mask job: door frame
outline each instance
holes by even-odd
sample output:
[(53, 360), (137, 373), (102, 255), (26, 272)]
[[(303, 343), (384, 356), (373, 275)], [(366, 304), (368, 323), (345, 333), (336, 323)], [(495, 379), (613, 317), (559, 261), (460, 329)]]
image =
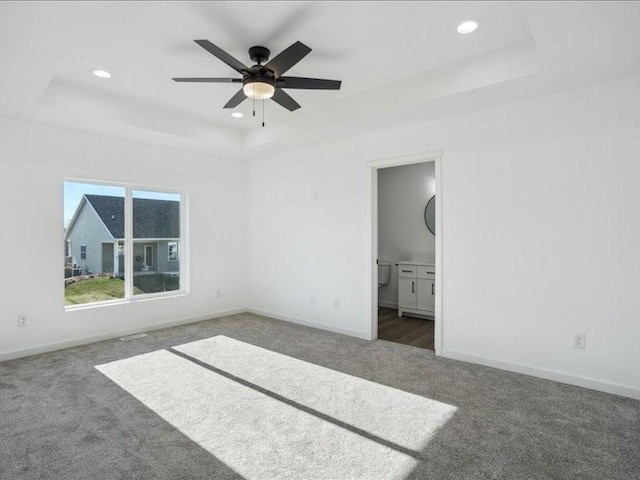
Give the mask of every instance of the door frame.
[(402, 156), (380, 159), (369, 162), (371, 183), (371, 222), (372, 226), (371, 239), (371, 275), (372, 283), (371, 288), (372, 294), (370, 339), (378, 339), (378, 271), (377, 267), (378, 253), (378, 169), (420, 163), (435, 162), (436, 193), (438, 200), (436, 204), (436, 221), (435, 252), (436, 271), (435, 286), (434, 347), (436, 355), (441, 355), (443, 350), (443, 328), (444, 320), (442, 303), (443, 293), (443, 244), (444, 240), (443, 221), (443, 204), (444, 194), (442, 182), (442, 162), (443, 154), (441, 150), (432, 151)]
[[(143, 253), (144, 260), (144, 264), (148, 267), (155, 267), (154, 256), (154, 251), (153, 244), (144, 244)], [(151, 264), (148, 264), (147, 261), (148, 257), (147, 256), (147, 251), (148, 247), (150, 249), (151, 253), (149, 257), (151, 261)]]

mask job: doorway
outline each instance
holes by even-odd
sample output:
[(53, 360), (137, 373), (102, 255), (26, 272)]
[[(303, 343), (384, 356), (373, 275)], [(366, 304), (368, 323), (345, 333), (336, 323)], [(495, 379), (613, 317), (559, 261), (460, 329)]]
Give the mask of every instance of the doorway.
[(371, 162), (372, 194), (372, 300), (371, 337), (433, 350), (439, 355), (442, 347), (442, 318), (441, 295), (442, 275), (441, 186), (441, 151), (381, 160)]

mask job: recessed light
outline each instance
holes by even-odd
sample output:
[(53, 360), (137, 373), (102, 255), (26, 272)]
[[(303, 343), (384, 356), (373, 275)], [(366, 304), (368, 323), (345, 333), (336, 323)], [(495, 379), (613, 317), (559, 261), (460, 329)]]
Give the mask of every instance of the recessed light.
[(105, 70), (101, 69), (95, 69), (93, 72), (94, 75), (100, 78), (104, 79), (108, 79), (112, 77), (112, 74), (109, 72)]
[(232, 115), (232, 117), (237, 118), (242, 118), (244, 116), (243, 113), (239, 112), (234, 112), (230, 115)]
[(457, 29), (458, 33), (463, 34), (468, 34), (473, 32), (477, 29), (479, 25), (477, 21), (471, 20), (463, 22), (457, 27)]

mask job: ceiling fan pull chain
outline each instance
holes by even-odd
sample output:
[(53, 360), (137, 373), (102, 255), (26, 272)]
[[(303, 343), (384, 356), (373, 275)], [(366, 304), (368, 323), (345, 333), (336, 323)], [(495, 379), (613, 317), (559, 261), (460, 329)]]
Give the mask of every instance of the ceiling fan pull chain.
[(265, 119), (264, 121), (265, 115), (265, 105), (266, 103), (264, 99), (262, 102), (263, 106), (262, 119), (262, 127), (265, 127)]
[(253, 97), (253, 117), (255, 117), (255, 97)]

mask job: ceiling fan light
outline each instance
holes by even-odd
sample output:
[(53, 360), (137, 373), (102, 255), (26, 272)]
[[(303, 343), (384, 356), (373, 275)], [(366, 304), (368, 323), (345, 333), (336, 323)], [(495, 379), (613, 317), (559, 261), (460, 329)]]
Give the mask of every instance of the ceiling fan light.
[(272, 84), (264, 82), (254, 81), (256, 82), (249, 82), (244, 84), (243, 89), (244, 92), (247, 97), (258, 100), (262, 100), (272, 98), (275, 92), (275, 88)]

